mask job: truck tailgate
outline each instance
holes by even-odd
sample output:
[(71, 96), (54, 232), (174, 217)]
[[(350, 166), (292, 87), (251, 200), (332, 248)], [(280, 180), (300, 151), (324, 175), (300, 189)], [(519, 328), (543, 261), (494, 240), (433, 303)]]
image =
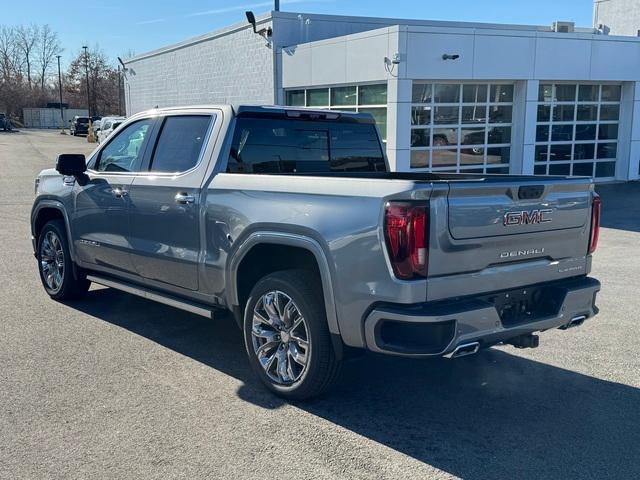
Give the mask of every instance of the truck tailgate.
[[(512, 235), (516, 245), (520, 235), (556, 230), (582, 228), (588, 222), (590, 209), (590, 192), (587, 185), (563, 184), (541, 183), (521, 186), (493, 184), (483, 185), (451, 184), (448, 196), (448, 219), (449, 231), (454, 239), (472, 239), (499, 236)], [(535, 236), (522, 236), (523, 239), (535, 238)]]
[(568, 179), (529, 177), (517, 178), (450, 181), (448, 191), (432, 201), (432, 232), (441, 232), (432, 237), (429, 264), (429, 298), (444, 297), (447, 291), (458, 290), (462, 295), (506, 289), (588, 273), (589, 265), (587, 255), (590, 230), (592, 187), (590, 179)]

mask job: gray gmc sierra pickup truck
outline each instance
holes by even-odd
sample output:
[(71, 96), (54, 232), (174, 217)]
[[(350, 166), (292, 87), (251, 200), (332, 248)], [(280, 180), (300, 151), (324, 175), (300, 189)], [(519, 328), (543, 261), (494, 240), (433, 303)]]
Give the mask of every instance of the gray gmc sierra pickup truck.
[(595, 297), (601, 284), (588, 276), (599, 230), (600, 202), (589, 178), (475, 174), (391, 173), (372, 117), (363, 114), (273, 107), (210, 106), (153, 110), (132, 116), (89, 156), (61, 154), (55, 168), (37, 175), (31, 220), (34, 251), (45, 291), (60, 301), (86, 293), (91, 281), (209, 317), (230, 310), (243, 331), (250, 364), (267, 387), (284, 398), (303, 399), (325, 392), (336, 378), (342, 359), (357, 349), (412, 357), (463, 356), (502, 342), (521, 348), (538, 346), (536, 332), (579, 325), (596, 314)]

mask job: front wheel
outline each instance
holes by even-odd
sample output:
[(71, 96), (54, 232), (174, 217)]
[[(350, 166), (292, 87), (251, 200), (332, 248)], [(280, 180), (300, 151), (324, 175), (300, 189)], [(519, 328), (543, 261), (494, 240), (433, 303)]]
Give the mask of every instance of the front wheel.
[(88, 291), (90, 283), (81, 272), (74, 273), (64, 223), (60, 220), (51, 220), (44, 226), (38, 238), (37, 258), (40, 276), (44, 289), (51, 298), (58, 300), (65, 300), (80, 297)]
[(244, 317), (244, 339), (251, 366), (261, 380), (272, 392), (287, 399), (302, 400), (317, 396), (327, 391), (334, 383), (339, 373), (340, 362), (336, 357), (327, 323), (321, 287), (318, 278), (305, 270), (288, 270), (267, 275), (254, 286), (246, 305)]

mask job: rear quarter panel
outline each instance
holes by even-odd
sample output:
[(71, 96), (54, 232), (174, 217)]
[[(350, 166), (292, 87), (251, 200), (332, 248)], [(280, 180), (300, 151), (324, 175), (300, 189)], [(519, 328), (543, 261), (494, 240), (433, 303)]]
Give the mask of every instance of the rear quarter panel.
[[(381, 226), (384, 205), (388, 197), (408, 197), (415, 188), (415, 182), (357, 179), (235, 174), (219, 173), (212, 181), (207, 191), (205, 209), (207, 231), (205, 263), (207, 287), (213, 295), (224, 298), (228, 304), (232, 303), (226, 283), (231, 260), (245, 240), (254, 232), (279, 232), (305, 236), (313, 239), (320, 245), (326, 257), (332, 280), (331, 286), (341, 335), (348, 345), (362, 346), (361, 317), (374, 301), (389, 301), (405, 303), (424, 301), (426, 281), (405, 282), (394, 279), (387, 263)], [(430, 183), (422, 188), (423, 195), (429, 195)]]

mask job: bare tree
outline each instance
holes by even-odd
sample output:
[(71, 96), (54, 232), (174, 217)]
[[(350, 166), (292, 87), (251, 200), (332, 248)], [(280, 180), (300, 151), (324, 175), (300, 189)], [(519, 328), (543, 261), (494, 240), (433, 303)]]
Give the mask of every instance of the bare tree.
[(19, 47), (18, 49), (16, 28), (8, 26), (0, 26), (0, 66), (3, 83), (12, 82), (21, 74), (22, 68), (22, 59)]
[[(0, 25), (0, 112), (8, 114), (15, 121), (21, 119), (24, 107), (41, 107), (52, 101), (58, 101), (59, 97), (55, 82), (49, 82), (55, 63), (55, 58), (62, 50), (58, 35), (49, 25), (11, 26)], [(100, 114), (111, 114), (118, 112), (120, 83), (116, 65), (97, 46), (89, 50), (89, 75), (91, 111)], [(85, 74), (84, 52), (80, 51), (72, 61), (63, 80), (65, 95), (64, 102), (69, 104), (70, 108), (81, 108), (87, 106), (87, 94)]]
[(23, 69), (23, 57), (17, 43), (17, 36), (15, 28), (7, 26), (0, 26), (0, 111), (11, 116), (20, 111), (22, 102), (25, 97), (23, 79), (22, 73)]
[(32, 65), (34, 53), (39, 37), (40, 26), (33, 24), (26, 26), (22, 25), (16, 29), (18, 46), (24, 57), (26, 68), (27, 80), (30, 89), (32, 86)]
[(55, 58), (62, 50), (59, 41), (57, 33), (51, 29), (50, 25), (46, 24), (42, 26), (39, 32), (39, 39), (36, 45), (37, 51), (37, 57), (40, 79), (40, 88), (44, 90), (46, 81), (51, 67)]
[[(118, 94), (119, 80), (117, 69), (111, 63), (103, 51), (97, 45), (88, 51), (88, 57), (90, 112), (101, 115), (113, 114), (118, 112), (118, 106), (119, 98)], [(65, 78), (65, 89), (67, 98), (71, 99), (71, 103), (81, 106), (87, 106), (85, 56), (83, 51), (79, 51), (75, 58), (70, 62)]]

